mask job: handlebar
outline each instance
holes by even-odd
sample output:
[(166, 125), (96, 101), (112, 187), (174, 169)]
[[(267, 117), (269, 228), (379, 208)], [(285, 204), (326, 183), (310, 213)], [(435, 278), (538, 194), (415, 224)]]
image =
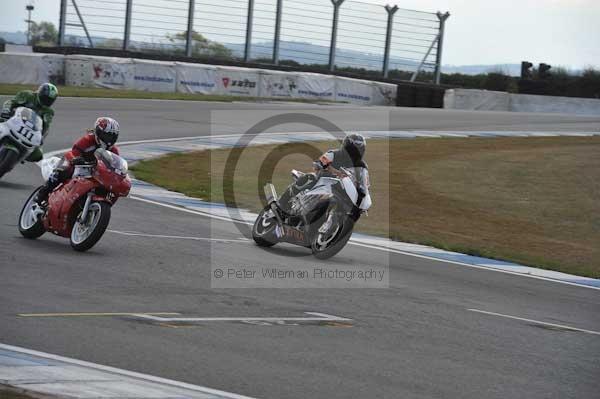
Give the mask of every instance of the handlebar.
[(90, 160), (86, 160), (85, 158), (81, 157), (76, 157), (71, 160), (71, 164), (74, 166), (93, 166), (97, 165), (97, 161), (96, 159)]

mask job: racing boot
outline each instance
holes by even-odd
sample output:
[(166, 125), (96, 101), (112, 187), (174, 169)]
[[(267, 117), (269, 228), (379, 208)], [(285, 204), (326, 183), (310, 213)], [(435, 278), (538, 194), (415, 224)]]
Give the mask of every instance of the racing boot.
[(56, 170), (50, 175), (47, 182), (40, 188), (37, 194), (35, 201), (39, 206), (45, 209), (47, 205), (48, 198), (50, 194), (60, 183), (60, 171)]

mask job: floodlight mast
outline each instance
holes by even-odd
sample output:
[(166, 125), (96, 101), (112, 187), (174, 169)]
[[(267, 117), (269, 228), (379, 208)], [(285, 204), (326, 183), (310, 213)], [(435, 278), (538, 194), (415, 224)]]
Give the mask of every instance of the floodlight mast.
[(31, 2), (25, 7), (28, 13), (28, 18), (26, 21), (28, 25), (27, 36), (27, 43), (28, 45), (32, 45), (31, 40), (31, 26), (32, 22), (31, 18), (31, 14), (34, 9), (34, 7)]

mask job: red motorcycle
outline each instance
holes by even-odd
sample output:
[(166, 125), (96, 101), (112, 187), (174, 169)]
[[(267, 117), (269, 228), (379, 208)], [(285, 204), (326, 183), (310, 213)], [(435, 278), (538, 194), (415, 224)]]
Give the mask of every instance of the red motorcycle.
[(119, 198), (127, 196), (131, 188), (131, 181), (128, 175), (128, 166), (126, 161), (118, 155), (102, 149), (95, 151), (95, 162), (86, 163), (75, 165), (72, 178), (60, 185), (49, 195), (47, 207), (41, 207), (35, 200), (39, 188), (31, 194), (20, 213), (19, 222), (19, 231), (25, 238), (34, 239), (39, 237), (48, 231), (59, 236), (70, 238), (71, 246), (77, 251), (85, 251), (93, 247), (100, 240), (110, 222), (111, 208)]

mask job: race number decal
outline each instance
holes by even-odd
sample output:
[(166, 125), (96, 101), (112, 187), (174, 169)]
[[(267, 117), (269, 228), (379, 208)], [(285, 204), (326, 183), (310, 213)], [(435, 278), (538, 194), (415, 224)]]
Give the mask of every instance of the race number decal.
[(29, 141), (31, 141), (32, 140), (34, 136), (34, 132), (25, 126), (22, 125), (19, 129), (18, 132), (20, 134), (24, 137)]

